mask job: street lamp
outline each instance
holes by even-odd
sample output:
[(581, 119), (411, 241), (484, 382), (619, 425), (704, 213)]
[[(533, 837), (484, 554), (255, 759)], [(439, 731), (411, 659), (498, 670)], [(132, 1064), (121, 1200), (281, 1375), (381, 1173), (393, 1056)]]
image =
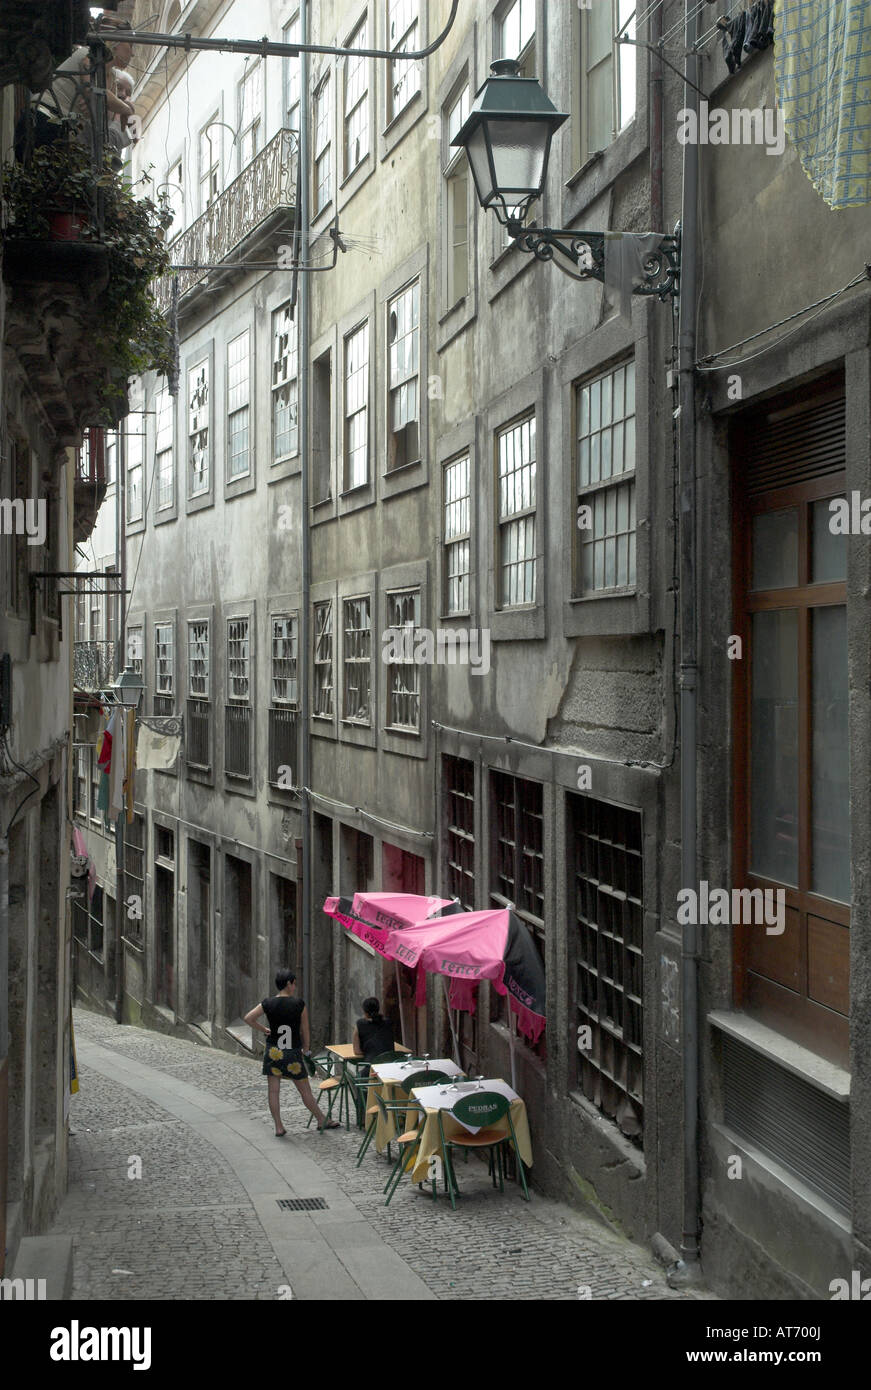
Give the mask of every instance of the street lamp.
[[(505, 59), (492, 63), (491, 75), (484, 83), (467, 118), (451, 144), (466, 151), (481, 207), (492, 210), (520, 249), (544, 261), (551, 261), (574, 278), (604, 280), (607, 241), (631, 243), (630, 235), (546, 228), (524, 222), (532, 203), (541, 197), (545, 186), (553, 136), (569, 117), (557, 110), (535, 78), (521, 78), (518, 61)], [(662, 300), (677, 293), (680, 261), (680, 238), (678, 234), (635, 238), (635, 246), (639, 249), (638, 284), (633, 284), (633, 293), (659, 296)]]
[(127, 667), (119, 677), (114, 687), (116, 694), (117, 702), (134, 710), (138, 708), (144, 688), (142, 677), (131, 667)]

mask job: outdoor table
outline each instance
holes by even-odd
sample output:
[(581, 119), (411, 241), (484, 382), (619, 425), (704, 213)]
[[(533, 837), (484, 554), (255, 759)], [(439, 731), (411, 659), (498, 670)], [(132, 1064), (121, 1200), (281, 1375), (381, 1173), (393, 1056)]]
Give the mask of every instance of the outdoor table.
[[(430, 1162), (434, 1155), (443, 1163), (437, 1112), (449, 1110), (462, 1098), (478, 1092), (498, 1092), (510, 1101), (510, 1115), (516, 1137), (520, 1157), (529, 1168), (533, 1161), (528, 1119), (525, 1103), (507, 1083), (500, 1079), (486, 1079), (479, 1083), (466, 1083), (461, 1085), (422, 1087), (414, 1088), (413, 1095), (424, 1107), (426, 1118), (410, 1177), (414, 1183), (424, 1183), (431, 1180)], [(452, 1116), (442, 1116), (446, 1140), (463, 1132), (476, 1133), (474, 1128), (462, 1125)], [(492, 1128), (505, 1132), (507, 1138), (510, 1134), (506, 1117)]]
[[(401, 1098), (399, 1094), (405, 1077), (427, 1069), (451, 1076), (461, 1077), (464, 1073), (451, 1058), (430, 1058), (425, 1062), (417, 1060), (409, 1062), (376, 1064), (371, 1067), (372, 1074), (383, 1084), (378, 1089), (384, 1102), (391, 1102)], [(390, 1142), (394, 1142), (398, 1135), (395, 1113), (388, 1112), (386, 1121), (379, 1111), (375, 1134), (375, 1145), (377, 1152), (382, 1153)]]
[[(325, 1050), (342, 1063), (340, 1082), (341, 1086), (340, 1094), (353, 1100), (356, 1112), (358, 1127), (366, 1122), (361, 1112), (361, 1104), (359, 1094), (349, 1074), (349, 1066), (353, 1066), (357, 1073), (362, 1066), (371, 1066), (366, 1059), (355, 1053), (353, 1043), (327, 1045)], [(394, 1052), (410, 1053), (410, 1049), (396, 1042), (393, 1048)], [(346, 1111), (346, 1128), (349, 1128), (349, 1111)], [(339, 1119), (341, 1117), (341, 1101)]]

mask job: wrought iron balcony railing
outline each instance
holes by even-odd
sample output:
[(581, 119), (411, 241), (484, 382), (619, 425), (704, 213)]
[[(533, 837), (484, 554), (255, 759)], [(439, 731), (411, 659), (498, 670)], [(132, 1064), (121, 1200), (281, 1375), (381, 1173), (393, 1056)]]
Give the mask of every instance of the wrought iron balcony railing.
[(117, 678), (116, 643), (112, 641), (75, 641), (73, 652), (73, 673), (75, 687), (85, 691), (98, 691), (115, 684)]
[[(294, 130), (282, 129), (196, 221), (171, 243), (170, 252), (173, 265), (198, 268), (178, 270), (179, 299), (183, 298), (208, 275), (210, 267), (226, 261), (239, 246), (276, 213), (293, 214), (296, 202), (298, 154), (298, 137)], [(168, 275), (155, 284), (155, 296), (162, 309), (168, 310), (171, 297), (172, 277)]]

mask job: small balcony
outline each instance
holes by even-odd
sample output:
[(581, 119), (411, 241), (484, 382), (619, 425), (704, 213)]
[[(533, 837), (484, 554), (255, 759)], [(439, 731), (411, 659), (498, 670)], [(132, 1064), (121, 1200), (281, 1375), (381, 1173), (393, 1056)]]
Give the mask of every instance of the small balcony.
[(97, 516), (106, 494), (107, 486), (105, 463), (105, 436), (103, 428), (92, 428), (85, 430), (82, 447), (77, 451), (74, 493), (74, 538), (77, 543), (86, 542), (90, 537), (96, 524)]
[(116, 683), (118, 675), (116, 653), (116, 643), (112, 641), (75, 641), (73, 645), (73, 677), (75, 689), (87, 692), (97, 692), (108, 688)]
[[(215, 265), (242, 260), (265, 247), (271, 235), (279, 231), (289, 238), (293, 231), (297, 198), (298, 138), (294, 130), (282, 129), (215, 200), (205, 212), (171, 243), (170, 254), (173, 265), (198, 267), (178, 271), (179, 303), (187, 308)], [(165, 312), (171, 306), (172, 276), (165, 276), (154, 285), (155, 298)]]

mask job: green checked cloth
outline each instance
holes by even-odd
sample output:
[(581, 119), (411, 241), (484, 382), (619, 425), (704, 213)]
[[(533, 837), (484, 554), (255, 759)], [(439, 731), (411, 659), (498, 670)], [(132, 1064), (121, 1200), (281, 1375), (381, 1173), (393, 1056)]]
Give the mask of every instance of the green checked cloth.
[(813, 185), (830, 207), (837, 209), (871, 203), (871, 0), (777, 0), (775, 19), (775, 64), (778, 100), (788, 134)]

